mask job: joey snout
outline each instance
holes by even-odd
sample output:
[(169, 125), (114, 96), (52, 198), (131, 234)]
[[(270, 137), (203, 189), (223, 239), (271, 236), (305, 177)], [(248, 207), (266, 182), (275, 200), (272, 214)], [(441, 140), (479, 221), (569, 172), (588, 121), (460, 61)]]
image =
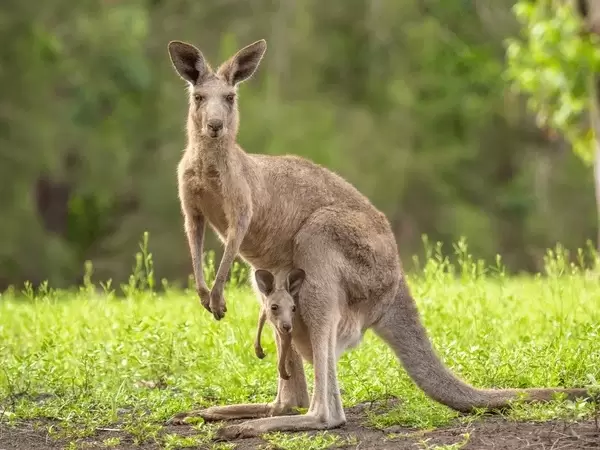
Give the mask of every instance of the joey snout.
[(279, 331), (283, 334), (287, 334), (291, 333), (292, 329), (292, 325), (291, 322), (281, 322), (279, 326)]

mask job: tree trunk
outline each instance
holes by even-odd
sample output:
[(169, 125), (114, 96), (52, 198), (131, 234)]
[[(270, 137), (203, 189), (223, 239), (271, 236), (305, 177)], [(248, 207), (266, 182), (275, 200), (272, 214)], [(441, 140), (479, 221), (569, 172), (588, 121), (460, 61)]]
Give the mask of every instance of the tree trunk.
[[(600, 252), (600, 74), (593, 73), (592, 78), (590, 98), (591, 123), (594, 134), (594, 181), (596, 204), (597, 230), (597, 238), (596, 247)], [(583, 18), (585, 31), (600, 35), (600, 2), (597, 0), (575, 0), (578, 11)]]
[(594, 148), (593, 163), (594, 183), (596, 203), (597, 235), (596, 247), (600, 252), (600, 75), (593, 74), (590, 90), (590, 119), (592, 128), (594, 135)]
[(594, 180), (596, 204), (597, 230), (597, 238), (596, 247), (600, 252), (600, 113), (600, 104), (598, 104), (598, 95), (594, 95), (594, 101), (596, 102), (592, 119), (593, 120), (594, 134), (594, 142), (595, 146), (594, 153)]
[(596, 203), (597, 239), (596, 247), (600, 252), (600, 74), (592, 74), (592, 80), (590, 92), (590, 117), (592, 128), (594, 135), (594, 148), (593, 163), (594, 183)]

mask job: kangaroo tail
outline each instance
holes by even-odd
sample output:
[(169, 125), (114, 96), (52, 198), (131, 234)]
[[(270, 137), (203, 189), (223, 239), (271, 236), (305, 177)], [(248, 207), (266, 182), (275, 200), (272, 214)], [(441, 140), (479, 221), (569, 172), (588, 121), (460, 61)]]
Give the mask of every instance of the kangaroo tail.
[(521, 389), (478, 389), (466, 383), (457, 377), (445, 367), (435, 352), (420, 318), (416, 305), (403, 279), (398, 294), (381, 319), (373, 325), (374, 331), (392, 348), (415, 383), (431, 398), (457, 411), (470, 412), (477, 408), (497, 409), (508, 406), (511, 400), (515, 400), (524, 394), (524, 402), (551, 401), (555, 393), (564, 393), (570, 399), (588, 397), (586, 389), (539, 388)]

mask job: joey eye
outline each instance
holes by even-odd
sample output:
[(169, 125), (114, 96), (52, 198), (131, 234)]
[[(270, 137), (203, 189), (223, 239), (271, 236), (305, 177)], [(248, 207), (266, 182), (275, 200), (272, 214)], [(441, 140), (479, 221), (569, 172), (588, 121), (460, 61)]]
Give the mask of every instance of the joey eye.
[(235, 98), (235, 96), (233, 94), (229, 94), (225, 96), (225, 100), (230, 103), (234, 103), (233, 102)]
[(296, 306), (295, 305), (293, 306), (292, 307), (291, 309), (293, 313), (294, 312), (296, 311)]
[(276, 311), (278, 309), (278, 305), (275, 304), (271, 306), (271, 310), (274, 311)]
[(204, 96), (200, 94), (194, 94), (194, 97), (195, 101), (200, 102), (202, 102), (204, 100)]

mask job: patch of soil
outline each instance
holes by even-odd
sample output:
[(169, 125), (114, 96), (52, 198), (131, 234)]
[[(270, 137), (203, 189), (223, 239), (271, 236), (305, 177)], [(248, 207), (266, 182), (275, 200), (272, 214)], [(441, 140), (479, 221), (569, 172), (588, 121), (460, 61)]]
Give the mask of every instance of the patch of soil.
[[(329, 432), (351, 440), (355, 443), (341, 448), (367, 450), (396, 449), (423, 449), (443, 445), (457, 444), (465, 440), (464, 433), (470, 434), (467, 444), (459, 448), (466, 450), (508, 450), (516, 449), (539, 450), (589, 450), (600, 449), (600, 433), (593, 420), (571, 423), (561, 421), (539, 422), (514, 422), (498, 417), (479, 419), (469, 424), (462, 424), (429, 431), (422, 431), (396, 426), (382, 431), (366, 426), (365, 405), (346, 409), (347, 423), (342, 427)], [(46, 427), (28, 423), (22, 423), (15, 427), (0, 424), (0, 450), (26, 450), (63, 449), (67, 443), (54, 440), (47, 435)], [(121, 445), (112, 448), (126, 450), (152, 450), (161, 448), (156, 442), (134, 445), (131, 437), (117, 429), (99, 429), (95, 435), (80, 442), (79, 448), (104, 448), (102, 441), (111, 437), (121, 437)], [(234, 440), (236, 450), (245, 450), (268, 448), (265, 441), (259, 438)], [(190, 425), (168, 425), (163, 428), (162, 433), (171, 433), (183, 436), (198, 434)]]
[(36, 450), (61, 448), (65, 445), (53, 440), (49, 435), (45, 427), (39, 427), (37, 423), (30, 422), (21, 423), (14, 427), (3, 424), (0, 425), (0, 450)]

